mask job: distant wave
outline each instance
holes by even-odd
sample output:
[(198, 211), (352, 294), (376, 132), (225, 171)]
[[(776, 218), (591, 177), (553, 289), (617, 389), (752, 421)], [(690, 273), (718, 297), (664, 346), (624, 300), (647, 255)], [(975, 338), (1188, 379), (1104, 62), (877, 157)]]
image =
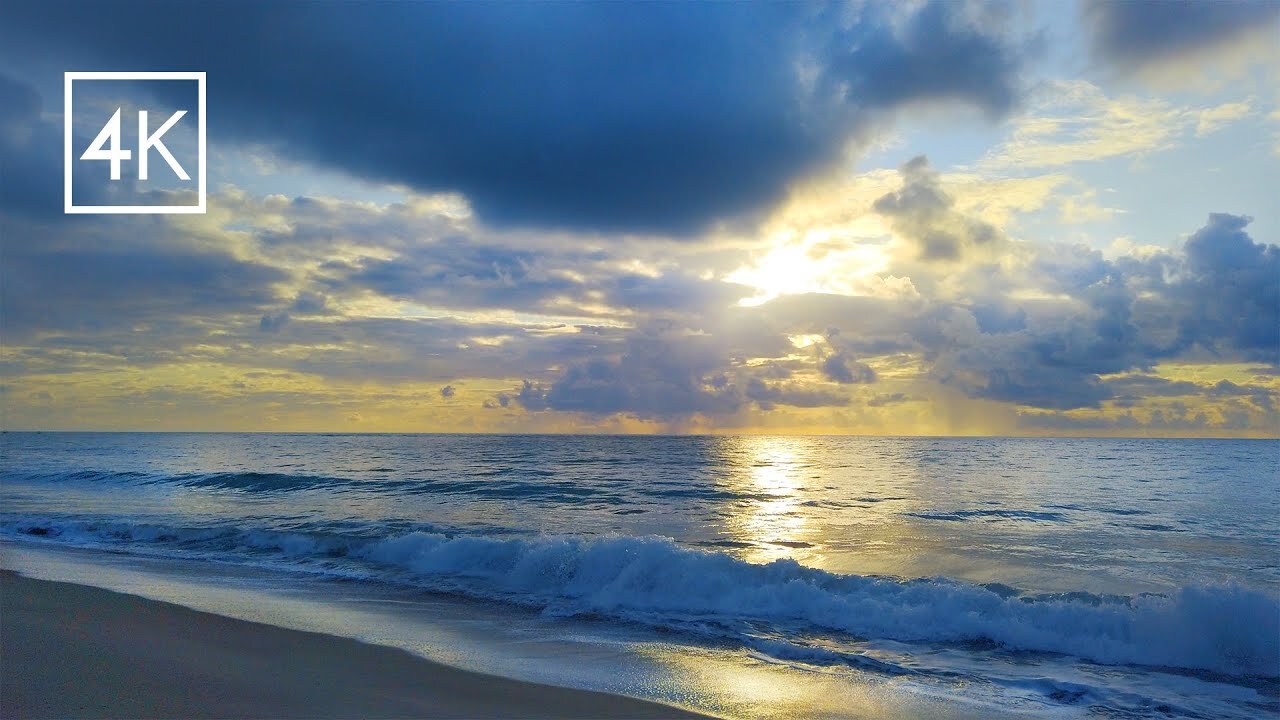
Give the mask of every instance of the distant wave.
[(755, 636), (762, 627), (790, 633), (841, 633), (864, 639), (927, 643), (977, 643), (1021, 651), (1061, 653), (1104, 664), (1133, 664), (1203, 670), (1239, 676), (1280, 677), (1280, 599), (1237, 586), (1189, 586), (1167, 596), (1114, 597), (1079, 593), (1027, 596), (999, 586), (986, 587), (942, 578), (901, 581), (889, 578), (831, 573), (784, 560), (756, 565), (719, 553), (681, 547), (670, 539), (654, 537), (500, 537), (414, 532), (388, 537), (359, 537), (335, 533), (287, 533), (231, 526), (192, 528), (48, 518), (17, 518), (0, 522), (0, 535), (242, 562), (269, 561), (313, 571), (358, 573), (363, 577), (535, 607), (552, 614), (605, 616), (685, 631), (705, 626), (767, 652)]
[[(623, 502), (623, 494), (603, 488), (584, 487), (578, 482), (549, 476), (546, 471), (525, 468), (517, 470), (498, 468), (481, 473), (460, 476), (418, 475), (411, 473), (398, 477), (379, 475), (361, 477), (290, 473), (245, 471), (170, 474), (133, 471), (84, 470), (48, 473), (7, 471), (1, 476), (6, 483), (100, 483), (138, 486), (166, 485), (250, 493), (285, 493), (298, 491), (356, 489), (398, 493), (406, 495), (435, 494), (454, 494), (513, 500), (525, 500), (572, 503), (587, 498), (608, 502)], [(738, 491), (712, 485), (673, 485), (669, 483), (636, 483), (626, 485), (625, 494), (667, 499), (720, 501), (743, 500), (769, 500), (772, 496), (765, 492)]]

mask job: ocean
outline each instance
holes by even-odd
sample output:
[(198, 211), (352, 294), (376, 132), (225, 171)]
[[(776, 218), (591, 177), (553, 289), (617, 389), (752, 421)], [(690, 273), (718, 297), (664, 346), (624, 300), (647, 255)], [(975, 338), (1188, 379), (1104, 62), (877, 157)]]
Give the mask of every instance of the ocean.
[(1280, 715), (1280, 441), (957, 438), (3, 433), (0, 437), (0, 546), (7, 563), (37, 574), (124, 589), (217, 611), (395, 644), (435, 659), (524, 679), (620, 692), (730, 715), (759, 717), (904, 715), (946, 717), (1252, 717)]

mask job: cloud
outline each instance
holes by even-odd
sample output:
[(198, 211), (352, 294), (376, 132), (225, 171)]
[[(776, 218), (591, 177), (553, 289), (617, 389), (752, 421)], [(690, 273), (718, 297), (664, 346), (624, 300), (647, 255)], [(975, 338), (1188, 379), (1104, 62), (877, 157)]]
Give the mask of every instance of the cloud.
[(1194, 52), (1223, 48), (1244, 35), (1265, 30), (1280, 17), (1280, 5), (1270, 0), (1187, 0), (1180, 2), (1110, 2), (1106, 0), (1088, 0), (1082, 5), (1085, 22), (1091, 35), (1092, 50), (1095, 57), (1125, 70), (1141, 70), (1155, 64), (1181, 59)]
[[(0, 211), (8, 216), (49, 221), (64, 216), (64, 189), (62, 181), (64, 127), (60, 116), (48, 116), (47, 103), (33, 84), (0, 70)], [(194, 205), (194, 195), (189, 192), (148, 190), (128, 173), (113, 181), (102, 163), (78, 162), (72, 164), (74, 196), (73, 201), (78, 205)], [(87, 128), (82, 124), (72, 124), (72, 147), (86, 148), (101, 126), (93, 127), (90, 135), (84, 135)], [(111, 97), (123, 104), (133, 102), (129, 96)], [(168, 141), (175, 149), (179, 146), (169, 137)], [(61, 71), (55, 79), (61, 85)]]
[(260, 320), (259, 327), (263, 332), (277, 332), (285, 326), (290, 321), (290, 315), (286, 312), (279, 312), (281, 313), (263, 315)]
[[(45, 101), (32, 85), (0, 71), (0, 210), (8, 215), (45, 219), (62, 215), (64, 206), (62, 175), (63, 157), (63, 130), (61, 123), (44, 119)], [(76, 202), (80, 204), (102, 203), (107, 189), (98, 177), (93, 176), (82, 163), (72, 167), (75, 174)], [(131, 180), (124, 179), (115, 183), (118, 193), (133, 192)], [(89, 140), (77, 134), (73, 141), (78, 146), (87, 146)]]
[(983, 250), (989, 251), (999, 246), (1004, 238), (993, 225), (965, 215), (954, 210), (954, 199), (942, 188), (940, 174), (931, 168), (926, 156), (917, 156), (899, 169), (903, 180), (902, 187), (879, 198), (874, 204), (875, 211), (890, 218), (895, 233), (912, 244), (918, 258), (927, 262), (960, 260), (964, 255)]
[(1186, 275), (1172, 287), (1181, 310), (1180, 333), (1184, 344), (1197, 343), (1220, 352), (1239, 352), (1247, 359), (1280, 364), (1280, 246), (1254, 242), (1245, 230), (1251, 219), (1247, 217), (1215, 212), (1209, 216), (1208, 223), (1190, 236), (1185, 245)]
[(530, 411), (551, 410), (600, 415), (623, 414), (643, 419), (674, 421), (699, 416), (722, 420), (743, 411), (751, 404), (767, 412), (778, 406), (805, 408), (848, 405), (848, 396), (801, 382), (769, 382), (791, 374), (775, 366), (747, 367), (734, 361), (731, 335), (708, 335), (669, 325), (658, 325), (635, 331), (627, 337), (624, 351), (616, 357), (598, 357), (572, 364), (547, 385), (526, 380), (517, 392), (497, 396), (498, 403), (514, 400)]
[[(136, 216), (117, 216), (95, 223), (68, 222), (49, 225), (0, 214), (0, 252), (5, 260), (0, 266), (0, 321), (7, 346), (18, 345), (37, 335), (49, 337), (119, 331), (145, 326), (156, 332), (183, 324), (223, 319), (230, 314), (259, 314), (275, 300), (276, 285), (289, 277), (284, 271), (260, 260), (238, 257), (223, 247), (176, 238), (167, 222)], [(274, 321), (265, 322), (262, 329), (272, 329)]]
[(1125, 257), (1110, 262), (1094, 251), (1078, 249), (1068, 254), (1040, 250), (1028, 269), (1039, 276), (1033, 286), (1070, 295), (1071, 301), (1022, 302), (1020, 322), (1001, 328), (979, 326), (972, 313), (953, 308), (921, 318), (925, 331), (917, 329), (913, 335), (933, 358), (931, 374), (973, 396), (1050, 409), (1095, 408), (1121, 391), (1100, 376), (1153, 367), (1157, 362), (1203, 347), (1225, 358), (1280, 364), (1280, 247), (1253, 242), (1245, 231), (1248, 218), (1226, 214), (1211, 214), (1207, 225), (1190, 236), (1180, 256), (1162, 256), (1143, 261)]
[[(1047, 82), (1027, 98), (1028, 111), (1012, 121), (1013, 129), (1009, 137), (986, 153), (979, 166), (989, 171), (1003, 172), (1028, 167), (1056, 167), (1120, 157), (1140, 157), (1176, 147), (1193, 137), (1202, 137), (1252, 112), (1252, 100), (1233, 101), (1206, 107), (1179, 105), (1163, 98), (1131, 95), (1110, 95), (1097, 85), (1084, 80)], [(1171, 5), (1175, 3), (1131, 3), (1135, 5)]]
[[(480, 427), (516, 429), (601, 427), (706, 428), (816, 423), (874, 431), (878, 417), (931, 418), (960, 407), (1070, 415), (1133, 413), (1129, 422), (1144, 424), (1160, 408), (1165, 421), (1193, 421), (1167, 404), (1180, 401), (1205, 410), (1205, 427), (1255, 427), (1276, 405), (1266, 374), (1277, 365), (1277, 247), (1253, 240), (1247, 216), (1215, 214), (1177, 250), (1106, 255), (1079, 245), (1013, 239), (952, 198), (952, 191), (921, 158), (903, 169), (900, 189), (875, 189), (909, 253), (889, 254), (877, 274), (912, 278), (911, 296), (783, 295), (757, 306), (739, 306), (745, 290), (714, 275), (741, 262), (748, 250), (642, 240), (605, 241), (590, 235), (499, 231), (447, 215), (423, 197), (386, 205), (320, 199), (250, 198), (235, 190), (218, 193), (220, 209), (203, 218), (122, 218), (51, 224), (5, 214), (0, 317), (6, 341), (0, 371), (30, 418), (83, 417), (70, 409), (94, 387), (97, 417), (109, 417), (110, 399), (160, 411), (175, 401), (227, 419), (227, 407), (254, 407), (247, 417), (265, 418), (265, 403), (283, 403), (340, 418), (358, 409), (365, 427), (395, 427), (387, 407), (421, 408), (423, 399), (465, 382), (490, 396)], [(1171, 360), (1252, 364), (1229, 384), (1141, 381)], [(914, 238), (940, 227), (961, 238), (956, 258), (921, 261)], [(999, 241), (975, 244), (966, 231), (984, 223)], [(43, 411), (25, 400), (41, 390), (56, 399)], [(480, 412), (474, 403), (438, 403), (440, 408)], [(1122, 427), (1091, 420), (1099, 431)]]
[[(937, 174), (922, 156), (902, 167), (903, 186), (877, 199), (873, 209), (887, 217), (908, 250), (883, 272), (909, 276), (920, 294), (915, 302), (878, 302), (872, 299), (799, 296), (773, 301), (761, 309), (787, 324), (825, 333), (857, 353), (920, 352), (925, 375), (970, 397), (1058, 411), (1101, 407), (1122, 392), (1102, 378), (1111, 374), (1150, 369), (1163, 360), (1207, 349), (1223, 360), (1277, 362), (1280, 348), (1277, 247), (1254, 242), (1246, 233), (1247, 217), (1212, 214), (1207, 225), (1192, 235), (1180, 253), (1158, 251), (1109, 259), (1095, 250), (1063, 243), (1016, 242), (988, 224), (957, 207)], [(844, 378), (835, 355), (822, 368), (830, 379)]]
[(970, 104), (998, 117), (1018, 100), (1025, 47), (994, 14), (939, 0), (908, 10), (874, 3), (855, 9), (781, 4), (662, 4), (574, 3), (536, 5), (444, 3), (312, 6), (208, 3), (181, 10), (145, 1), (49, 5), (24, 1), (8, 5), (0, 40), (0, 59), (52, 81), (52, 62), (143, 69), (198, 67), (209, 74), (210, 137), (252, 144), (284, 158), (339, 169), (358, 177), (430, 191), (461, 191), (487, 224), (689, 234), (716, 222), (756, 213), (779, 201), (789, 184), (837, 161), (845, 148), (896, 107), (923, 101), (946, 100)]
[(895, 393), (876, 395), (866, 402), (869, 407), (883, 407), (913, 401), (913, 399), (905, 394), (906, 393)]
[(1215, 107), (1206, 109), (1200, 112), (1196, 127), (1196, 136), (1200, 137), (1210, 134), (1233, 122), (1248, 116), (1252, 111), (1252, 103), (1249, 99), (1239, 102), (1225, 103)]
[(957, 387), (972, 397), (1058, 410), (1097, 406), (1111, 395), (1098, 376), (1103, 373), (1118, 372), (1147, 362), (1132, 342), (1132, 327), (1127, 321), (1127, 307), (1120, 301), (1099, 308), (1075, 307), (1066, 313), (1031, 318), (1026, 328), (1009, 332), (981, 333), (971, 315), (955, 307), (923, 319), (917, 336), (929, 346), (925, 354), (932, 359), (930, 374), (941, 383)]
[(53, 171), (61, 166), (61, 150), (59, 129), (51, 123), (44, 123), (40, 118), (43, 107), (43, 100), (35, 88), (0, 72), (0, 164), (4, 165), (0, 177), (0, 208), (10, 211), (44, 206), (48, 211), (55, 207), (61, 209), (62, 184), (59, 176)]
[(735, 413), (743, 403), (741, 392), (721, 380), (720, 372), (726, 361), (721, 348), (709, 337), (662, 330), (657, 330), (628, 338), (626, 351), (617, 359), (599, 358), (572, 365), (546, 389), (527, 383), (515, 397), (525, 409), (538, 410), (544, 408), (593, 414), (627, 413), (642, 417), (670, 418), (695, 414), (721, 415)]
[(745, 396), (756, 403), (760, 409), (768, 411), (779, 405), (808, 408), (816, 407), (848, 405), (849, 399), (844, 395), (826, 390), (806, 388), (796, 383), (768, 383), (761, 379), (752, 377), (746, 381)]
[(874, 383), (877, 378), (875, 371), (864, 363), (859, 362), (843, 353), (836, 353), (825, 358), (822, 362), (820, 368), (823, 375), (827, 378), (841, 384), (861, 384)]
[(1280, 390), (1260, 385), (1241, 385), (1224, 379), (1209, 385), (1183, 380), (1177, 381), (1155, 375), (1137, 374), (1110, 378), (1105, 383), (1115, 394), (1115, 404), (1120, 407), (1132, 407), (1147, 399), (1158, 397), (1203, 398), (1209, 399), (1240, 398), (1248, 400), (1258, 411), (1272, 413), (1276, 411)]

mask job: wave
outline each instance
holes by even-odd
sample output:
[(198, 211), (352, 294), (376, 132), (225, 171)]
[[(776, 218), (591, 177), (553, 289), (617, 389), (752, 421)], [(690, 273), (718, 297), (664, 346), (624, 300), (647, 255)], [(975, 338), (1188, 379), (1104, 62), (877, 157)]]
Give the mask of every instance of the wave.
[(328, 532), (278, 532), (242, 527), (184, 528), (78, 520), (29, 518), (0, 522), (0, 534), (75, 543), (168, 551), (236, 561), (270, 560), (301, 569), (334, 569), (333, 561), (342, 560), (344, 571), (375, 579), (534, 607), (552, 615), (609, 617), (687, 631), (709, 628), (719, 637), (735, 637), (742, 645), (769, 652), (759, 638), (761, 632), (783, 636), (837, 634), (859, 639), (925, 643), (960, 643), (1018, 651), (1059, 653), (1102, 664), (1132, 664), (1208, 671), (1237, 676), (1280, 677), (1280, 598), (1237, 586), (1189, 586), (1167, 595), (1102, 596), (1081, 592), (1029, 597), (1004, 586), (983, 586), (942, 578), (909, 580), (833, 573), (786, 560), (757, 565), (721, 553), (685, 547), (661, 537), (495, 537), (416, 531), (389, 537), (364, 537)]
[(39, 483), (74, 483), (78, 482), (134, 485), (170, 484), (187, 487), (204, 487), (258, 492), (285, 491), (333, 486), (353, 482), (345, 479), (303, 474), (260, 472), (226, 472), (171, 474), (136, 471), (120, 471), (85, 469), (73, 471), (51, 472), (5, 472), (2, 477), (6, 483), (34, 482)]
[(165, 473), (132, 471), (86, 470), (47, 472), (0, 471), (0, 480), (8, 484), (100, 483), (140, 486), (159, 485), (254, 494), (280, 494), (303, 491), (344, 490), (355, 489), (409, 495), (431, 494), (476, 496), (494, 499), (572, 503), (586, 499), (622, 503), (626, 494), (671, 500), (734, 501), (766, 501), (773, 497), (767, 493), (724, 489), (710, 484), (696, 486), (649, 483), (628, 484), (623, 491), (599, 487), (587, 487), (568, 479), (557, 480), (545, 470), (526, 468), (493, 468), (463, 476), (441, 476), (428, 473), (397, 476), (387, 467), (368, 471), (377, 475), (340, 475), (247, 471), (231, 471), (204, 473)]

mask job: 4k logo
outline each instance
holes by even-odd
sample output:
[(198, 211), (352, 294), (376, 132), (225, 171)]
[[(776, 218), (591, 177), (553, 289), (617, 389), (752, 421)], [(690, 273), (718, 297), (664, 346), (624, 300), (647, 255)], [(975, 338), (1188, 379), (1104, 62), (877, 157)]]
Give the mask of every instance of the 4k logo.
[[(92, 214), (173, 213), (204, 214), (206, 207), (205, 72), (66, 72), (64, 76), (65, 212), (71, 214)], [(172, 113), (157, 127), (153, 127), (151, 115), (147, 110), (137, 110), (137, 147), (133, 149), (125, 147), (123, 124), (124, 107), (117, 107), (93, 140), (82, 150), (73, 146), (74, 102), (74, 82), (95, 80), (137, 81), (158, 80), (184, 80), (197, 82), (198, 107), (195, 114), (198, 151), (197, 167), (192, 168), (198, 179), (198, 205), (78, 205), (74, 203), (73, 162), (78, 161), (105, 161), (109, 163), (111, 181), (122, 180), (124, 163), (131, 160), (136, 166), (136, 178), (141, 181), (150, 180), (152, 175), (151, 153), (159, 155), (177, 180), (191, 181), (191, 174), (173, 154), (164, 141), (164, 135), (191, 115), (187, 109), (179, 109)]]

